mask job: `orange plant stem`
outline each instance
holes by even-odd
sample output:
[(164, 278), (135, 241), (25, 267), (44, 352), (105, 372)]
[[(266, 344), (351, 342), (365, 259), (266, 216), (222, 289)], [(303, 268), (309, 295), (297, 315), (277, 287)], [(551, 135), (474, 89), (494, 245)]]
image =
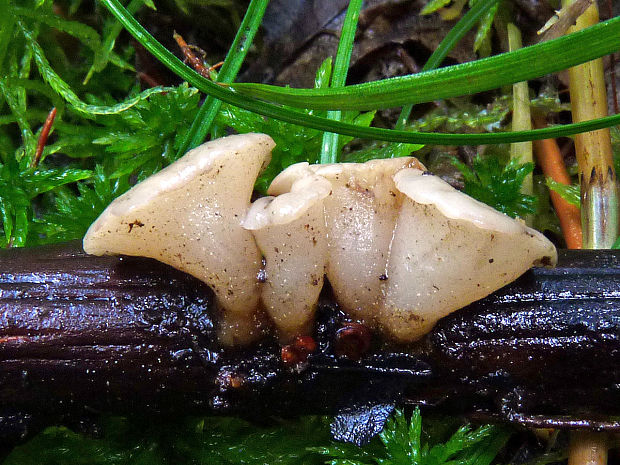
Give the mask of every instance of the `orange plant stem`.
[[(580, 209), (576, 206), (571, 204), (562, 198), (558, 193), (551, 191), (550, 196), (558, 217), (563, 235), (568, 249), (578, 249), (582, 248), (582, 234)], [(550, 178), (559, 183), (570, 185), (571, 183), (570, 177), (567, 171), (559, 148), (555, 139), (548, 139), (544, 140), (534, 141), (534, 149), (538, 163), (541, 167), (545, 176)], [(539, 121), (536, 121), (537, 128), (542, 126)]]
[(44, 124), (39, 137), (38, 142), (36, 149), (35, 156), (31, 164), (32, 167), (37, 167), (41, 159), (50, 132), (57, 113), (57, 110), (54, 106), (49, 113)]

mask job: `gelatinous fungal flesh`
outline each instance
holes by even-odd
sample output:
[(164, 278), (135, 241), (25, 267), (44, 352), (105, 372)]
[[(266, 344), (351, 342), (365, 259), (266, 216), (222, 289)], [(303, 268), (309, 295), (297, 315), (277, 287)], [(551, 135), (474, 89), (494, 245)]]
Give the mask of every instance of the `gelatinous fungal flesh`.
[(213, 288), (221, 314), (219, 333), (224, 344), (244, 344), (259, 337), (255, 315), (262, 309), (270, 317), (284, 342), (309, 332), (325, 276), (329, 281), (339, 304), (351, 317), (402, 342), (412, 342), (427, 333), (438, 319), (503, 287), (534, 265), (554, 265), (558, 257), (555, 248), (543, 235), (452, 188), (442, 180), (425, 172), (423, 166), (413, 157), (327, 165), (295, 164), (276, 176), (266, 196), (250, 204), (253, 185), (260, 172), (269, 162), (273, 141), (264, 134), (244, 134), (205, 143), (114, 201), (91, 227), (84, 240), (84, 251), (95, 255), (118, 254), (152, 257), (197, 277)]
[(261, 264), (261, 254), (251, 233), (240, 226), (246, 214), (257, 176), (269, 163), (274, 143), (270, 137), (260, 134), (247, 134), (242, 136), (232, 136), (206, 143), (190, 151), (183, 157), (113, 201), (86, 233), (83, 243), (86, 253), (97, 255), (120, 254), (153, 258), (190, 274), (206, 283), (214, 290), (218, 306), (222, 310), (221, 333), (223, 341), (231, 344), (248, 342), (255, 337), (256, 325), (254, 318), (260, 304), (259, 285), (256, 276)]

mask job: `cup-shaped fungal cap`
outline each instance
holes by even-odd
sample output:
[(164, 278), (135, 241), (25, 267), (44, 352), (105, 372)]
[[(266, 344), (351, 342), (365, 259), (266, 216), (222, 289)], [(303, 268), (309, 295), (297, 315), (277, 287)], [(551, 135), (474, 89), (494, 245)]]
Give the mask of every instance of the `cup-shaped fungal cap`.
[(398, 171), (394, 178), (396, 188), (405, 195), (396, 225), (389, 259), (384, 304), (380, 311), (380, 324), (397, 339), (406, 342), (416, 340), (430, 330), (437, 320), (450, 313), (488, 295), (512, 281), (534, 265), (554, 265), (557, 260), (556, 248), (542, 234), (454, 189), (439, 178), (414, 169)]
[(264, 308), (273, 320), (278, 330), (282, 341), (287, 342), (297, 336), (309, 333), (313, 319), (316, 306), (323, 283), (327, 258), (327, 241), (323, 205), (323, 200), (331, 193), (331, 184), (325, 178), (309, 173), (309, 175), (296, 179), (290, 185), (290, 191), (275, 197), (263, 197), (254, 202), (243, 224), (245, 228), (252, 231), (265, 260), (265, 279), (261, 286), (261, 297)]
[(346, 163), (324, 164), (309, 165), (308, 167), (312, 172), (325, 177), (334, 183), (344, 184), (352, 182), (356, 183), (361, 188), (370, 188), (378, 184), (383, 178), (387, 177), (391, 178), (396, 172), (406, 168), (414, 168), (424, 170), (425, 168), (416, 157), (398, 157), (400, 158), (382, 159), (377, 159), (368, 161), (364, 163)]
[(378, 181), (385, 177), (391, 178), (398, 170), (405, 168), (413, 168), (424, 169), (423, 165), (414, 157), (401, 157), (399, 158), (370, 160), (364, 163), (349, 163), (317, 164), (311, 165), (306, 162), (297, 163), (288, 167), (275, 177), (268, 190), (269, 195), (279, 195), (291, 191), (293, 183), (302, 178), (308, 177), (314, 174), (327, 178), (332, 184), (341, 185), (353, 182), (363, 188), (371, 188), (376, 185)]
[(252, 234), (240, 225), (249, 207), (254, 184), (259, 172), (269, 163), (271, 150), (275, 144), (269, 136), (260, 134), (245, 134), (231, 136), (209, 142), (188, 152), (184, 157), (134, 187), (111, 204), (89, 229), (84, 239), (84, 251), (95, 255), (120, 254), (153, 258), (193, 275), (208, 284), (215, 292), (218, 304), (223, 311), (251, 315), (257, 308), (259, 302), (257, 276), (261, 263), (261, 256)]
[(294, 183), (301, 179), (313, 176), (314, 172), (313, 167), (316, 165), (311, 165), (307, 162), (301, 162), (289, 166), (275, 177), (272, 181), (268, 189), (267, 193), (272, 196), (276, 196), (290, 192)]
[(303, 215), (313, 205), (318, 204), (331, 193), (331, 183), (324, 178), (310, 173), (306, 176), (293, 180), (287, 192), (281, 192), (275, 197), (271, 196), (261, 198), (253, 203), (243, 222), (243, 227), (248, 230), (261, 230), (268, 226), (289, 224)]
[(467, 221), (480, 228), (499, 232), (516, 233), (527, 230), (543, 239), (555, 251), (554, 246), (537, 231), (526, 227), (522, 221), (516, 220), (469, 196), (457, 190), (437, 176), (419, 170), (412, 169), (396, 173), (394, 179), (397, 189), (418, 204), (433, 205), (447, 218)]
[(328, 256), (327, 275), (337, 300), (345, 312), (372, 325), (383, 298), (383, 289), (389, 250), (400, 202), (400, 197), (392, 178), (395, 173), (404, 168), (422, 166), (414, 157), (370, 161), (365, 163), (347, 163), (320, 165), (300, 165), (291, 167), (274, 181), (275, 186), (284, 185), (290, 177), (303, 175), (309, 171), (328, 179), (332, 186), (332, 194), (324, 200), (326, 222), (328, 230)]

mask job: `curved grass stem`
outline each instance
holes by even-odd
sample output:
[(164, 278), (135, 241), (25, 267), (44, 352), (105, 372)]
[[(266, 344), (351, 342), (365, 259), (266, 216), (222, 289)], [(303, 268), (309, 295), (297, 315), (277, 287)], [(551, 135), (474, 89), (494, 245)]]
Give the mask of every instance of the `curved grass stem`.
[(239, 93), (274, 103), (309, 109), (326, 110), (375, 110), (472, 94), (531, 79), (562, 70), (616, 52), (620, 46), (620, 17), (616, 17), (563, 37), (487, 58), (415, 74), (352, 85), (341, 88), (325, 88), (321, 89), (293, 88), (252, 83), (240, 83), (229, 86)]
[[(146, 30), (117, 0), (99, 0), (142, 45), (170, 70), (203, 92), (225, 102), (267, 117), (324, 131), (335, 132), (360, 138), (419, 144), (468, 145), (515, 142), (559, 137), (615, 125), (620, 123), (620, 114), (585, 122), (529, 131), (514, 131), (506, 133), (461, 134), (446, 134), (403, 131), (361, 126), (342, 122), (338, 122), (260, 101), (255, 98), (243, 96), (222, 86), (208, 80), (184, 64), (152, 36)], [(592, 28), (591, 32), (598, 32), (598, 29)], [(617, 23), (620, 32), (620, 17)], [(583, 34), (579, 36), (583, 41)]]

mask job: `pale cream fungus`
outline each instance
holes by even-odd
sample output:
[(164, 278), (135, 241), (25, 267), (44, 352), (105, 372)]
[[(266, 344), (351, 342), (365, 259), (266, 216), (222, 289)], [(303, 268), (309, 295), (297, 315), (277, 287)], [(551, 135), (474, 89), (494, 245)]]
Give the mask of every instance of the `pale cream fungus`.
[[(288, 168), (275, 178), (268, 191), (270, 195), (249, 204), (255, 180), (269, 161), (274, 142), (263, 134), (245, 134), (209, 141), (115, 200), (91, 227), (84, 238), (84, 251), (97, 255), (116, 254), (152, 257), (199, 278), (213, 288), (221, 314), (219, 331), (221, 342), (230, 345), (248, 343), (260, 336), (255, 318), (260, 309), (269, 316), (283, 341), (310, 332), (318, 299), (326, 276), (338, 303), (349, 315), (404, 343), (417, 340), (432, 328), (438, 319), (487, 295), (517, 278), (534, 264), (556, 264), (556, 249), (542, 234), (456, 190), (438, 178), (424, 172), (424, 167), (413, 157), (369, 161), (361, 164), (310, 165), (302, 162)], [(264, 259), (263, 279), (257, 280)]]

